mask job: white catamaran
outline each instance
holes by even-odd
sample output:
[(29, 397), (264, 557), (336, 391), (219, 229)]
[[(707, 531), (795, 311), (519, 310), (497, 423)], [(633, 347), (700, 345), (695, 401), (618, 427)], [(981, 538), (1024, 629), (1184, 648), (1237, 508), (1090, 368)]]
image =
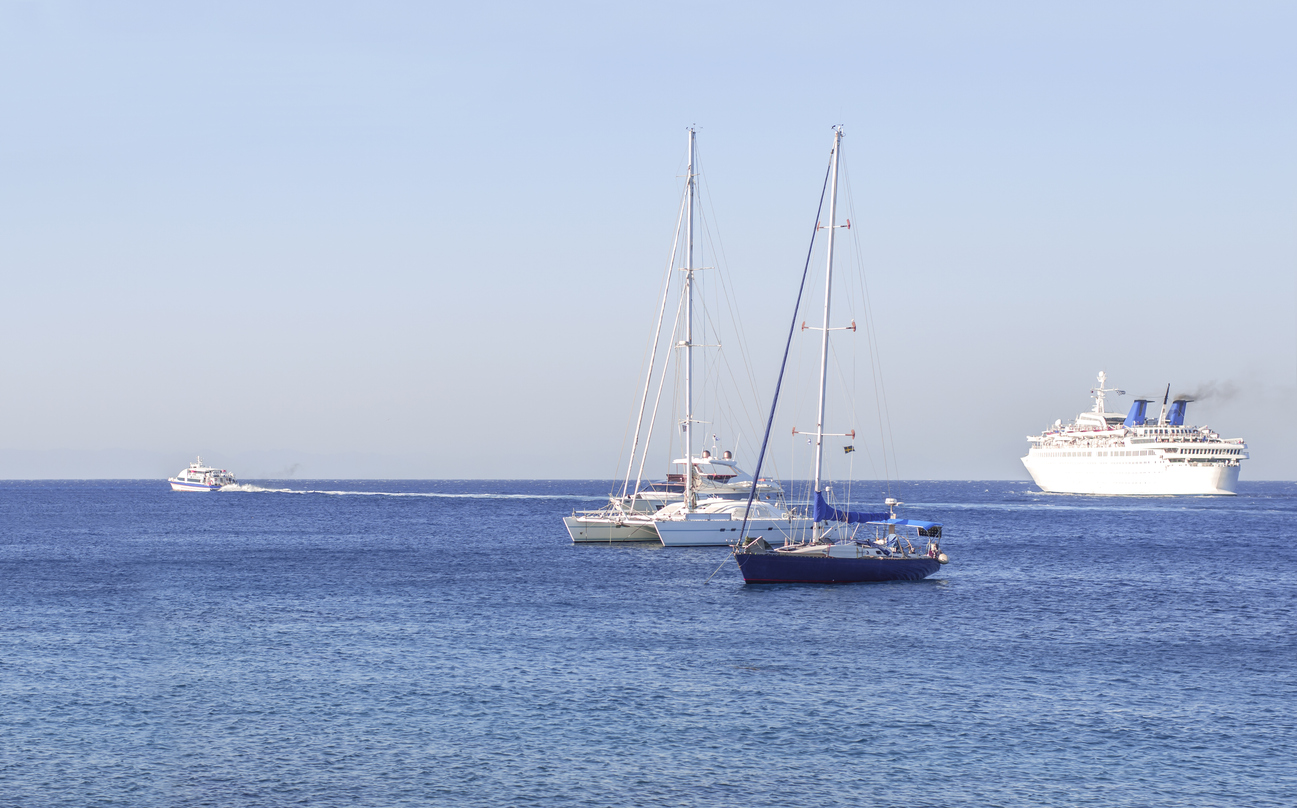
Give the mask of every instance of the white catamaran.
[[(787, 521), (793, 517), (784, 503), (782, 487), (772, 481), (753, 480), (749, 475), (729, 479), (724, 487), (718, 487), (705, 475), (699, 473), (702, 456), (695, 456), (695, 428), (705, 422), (696, 416), (694, 408), (694, 350), (700, 346), (694, 339), (695, 272), (699, 269), (694, 262), (694, 205), (697, 173), (696, 166), (695, 133), (692, 127), (689, 131), (689, 152), (685, 220), (683, 283), (684, 322), (682, 339), (675, 346), (683, 354), (684, 382), (683, 400), (684, 412), (680, 425), (684, 438), (684, 458), (675, 463), (685, 468), (681, 501), (665, 506), (649, 518), (663, 544), (667, 546), (723, 546), (737, 542), (737, 519), (741, 522), (745, 512), (753, 519)], [(755, 488), (758, 494), (750, 504), (747, 494)]]
[[(663, 521), (706, 519), (725, 508), (743, 507), (754, 482), (739, 466), (731, 451), (705, 450), (694, 441), (695, 427), (703, 422), (693, 415), (694, 368), (693, 364), (695, 283), (694, 230), (697, 189), (696, 132), (689, 128), (686, 181), (659, 305), (652, 345), (642, 391), (631, 449), (620, 491), (609, 496), (609, 503), (600, 509), (577, 512), (563, 519), (573, 543), (667, 541), (659, 528)], [(684, 457), (672, 462), (679, 471), (668, 474), (666, 481), (643, 484), (644, 468), (670, 363), (666, 360), (658, 370), (657, 358), (673, 276), (676, 271), (683, 273), (683, 289), (671, 333), (674, 347), (683, 356), (684, 418), (679, 423), (684, 439)], [(756, 481), (760, 508), (781, 510), (784, 490), (774, 481)], [(650, 419), (644, 424), (655, 371), (660, 373)], [(714, 530), (700, 544), (725, 544), (727, 539)], [(683, 227), (683, 267), (675, 267)], [(683, 318), (683, 334), (676, 333)]]

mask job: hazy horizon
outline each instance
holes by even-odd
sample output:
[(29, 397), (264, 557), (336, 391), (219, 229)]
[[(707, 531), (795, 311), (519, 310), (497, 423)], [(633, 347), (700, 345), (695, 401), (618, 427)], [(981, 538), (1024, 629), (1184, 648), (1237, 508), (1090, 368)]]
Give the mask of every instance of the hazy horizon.
[[(420, 476), (416, 474), (382, 474), (375, 469), (400, 468), (409, 463), (409, 459), (385, 457), (360, 457), (343, 455), (336, 457), (312, 457), (272, 470), (274, 463), (243, 456), (203, 455), (204, 463), (231, 470), (240, 482), (253, 481), (303, 482), (326, 480), (392, 481), (449, 481), (460, 480), (483, 481), (606, 481), (620, 485), (623, 477), (601, 476), (577, 477), (497, 477), (474, 475), (436, 476)], [(193, 457), (166, 465), (168, 458), (164, 456), (149, 456), (135, 452), (105, 450), (82, 455), (72, 452), (50, 452), (46, 458), (25, 457), (19, 461), (38, 473), (25, 477), (9, 474), (4, 466), (0, 466), (0, 480), (13, 482), (32, 481), (162, 481), (182, 470)], [(954, 481), (977, 482), (1018, 482), (1034, 485), (1025, 470), (1018, 476), (968, 478), (952, 477), (893, 477), (890, 482)], [(1248, 464), (1244, 463), (1240, 483), (1293, 482), (1285, 478), (1268, 479), (1249, 477)], [(881, 477), (857, 476), (849, 479), (856, 483), (889, 482)], [(809, 478), (799, 475), (791, 480), (783, 475), (777, 478), (784, 482), (804, 482)], [(644, 481), (663, 479), (665, 473), (645, 474)], [(370, 473), (348, 474), (338, 473), (348, 468)], [(132, 473), (114, 474), (114, 469), (126, 469)], [(77, 469), (89, 472), (77, 476)]]

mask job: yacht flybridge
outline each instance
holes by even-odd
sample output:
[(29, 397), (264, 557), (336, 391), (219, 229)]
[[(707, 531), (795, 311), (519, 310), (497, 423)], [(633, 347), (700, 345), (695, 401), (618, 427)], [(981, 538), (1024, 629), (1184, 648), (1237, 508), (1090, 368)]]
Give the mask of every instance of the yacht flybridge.
[(236, 483), (234, 475), (225, 469), (218, 469), (204, 465), (200, 456), (195, 463), (189, 463), (189, 467), (168, 480), (173, 491), (215, 491), (226, 485), (232, 485)]
[(1171, 401), (1169, 385), (1157, 417), (1150, 417), (1149, 406), (1153, 399), (1135, 399), (1127, 415), (1105, 411), (1107, 393), (1123, 395), (1125, 391), (1106, 387), (1106, 372), (1098, 373), (1098, 387), (1091, 390), (1095, 403), (1092, 411), (1082, 413), (1071, 423), (1064, 426), (1060, 420), (1037, 436), (1027, 436), (1032, 445), (1022, 461), (1037, 485), (1045, 492), (1108, 495), (1235, 495), (1241, 462), (1249, 458), (1243, 439), (1225, 439), (1209, 428), (1185, 425), (1188, 397)]

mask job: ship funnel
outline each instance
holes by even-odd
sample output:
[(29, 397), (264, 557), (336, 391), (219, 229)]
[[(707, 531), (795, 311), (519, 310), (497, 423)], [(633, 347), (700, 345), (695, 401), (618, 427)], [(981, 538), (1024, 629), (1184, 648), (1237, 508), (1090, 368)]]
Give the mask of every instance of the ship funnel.
[(1125, 427), (1140, 426), (1144, 424), (1146, 419), (1146, 411), (1149, 400), (1142, 399), (1138, 399), (1133, 402), (1128, 415), (1124, 422)]
[(1181, 399), (1172, 402), (1168, 421), (1171, 426), (1182, 426), (1184, 422), (1188, 400), (1186, 399)]

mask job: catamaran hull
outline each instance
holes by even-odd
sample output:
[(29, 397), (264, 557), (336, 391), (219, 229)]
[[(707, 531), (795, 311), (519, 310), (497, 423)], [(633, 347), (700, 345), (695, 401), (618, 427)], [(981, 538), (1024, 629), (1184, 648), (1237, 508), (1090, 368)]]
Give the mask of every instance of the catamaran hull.
[(1223, 464), (1172, 463), (1154, 458), (1120, 458), (1111, 460), (1095, 458), (1042, 458), (1031, 454), (1021, 459), (1034, 481), (1044, 492), (1117, 496), (1201, 496), (1236, 495), (1240, 466)]
[(739, 553), (735, 555), (746, 584), (801, 583), (868, 583), (915, 580), (921, 580), (936, 572), (941, 566), (938, 560), (924, 557), (912, 558), (842, 558), (774, 553)]
[(579, 517), (564, 517), (564, 523), (574, 543), (597, 543), (658, 541), (658, 536), (652, 524), (644, 524), (620, 522), (604, 519), (586, 519)]

